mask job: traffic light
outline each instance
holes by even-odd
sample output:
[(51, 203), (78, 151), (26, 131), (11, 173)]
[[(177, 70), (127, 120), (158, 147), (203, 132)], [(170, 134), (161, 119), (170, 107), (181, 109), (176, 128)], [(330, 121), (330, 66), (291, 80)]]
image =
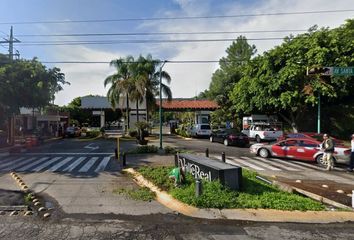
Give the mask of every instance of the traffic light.
[(310, 68), (312, 69), (307, 68), (307, 75), (314, 75), (319, 74), (325, 76), (331, 76), (333, 73), (333, 68), (331, 67), (317, 67), (313, 68)]

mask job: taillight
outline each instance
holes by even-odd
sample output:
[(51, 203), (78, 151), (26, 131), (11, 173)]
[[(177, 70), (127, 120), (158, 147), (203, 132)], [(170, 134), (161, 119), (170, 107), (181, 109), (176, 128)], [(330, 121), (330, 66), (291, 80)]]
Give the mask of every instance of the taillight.
[(344, 153), (346, 155), (350, 155), (351, 154), (351, 150), (349, 149), (347, 150), (345, 150)]

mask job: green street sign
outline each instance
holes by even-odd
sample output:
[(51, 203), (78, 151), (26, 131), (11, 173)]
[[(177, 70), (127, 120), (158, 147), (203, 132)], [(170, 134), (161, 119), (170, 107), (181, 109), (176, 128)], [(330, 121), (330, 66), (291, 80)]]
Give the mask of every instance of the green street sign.
[(333, 76), (354, 76), (354, 67), (333, 67)]

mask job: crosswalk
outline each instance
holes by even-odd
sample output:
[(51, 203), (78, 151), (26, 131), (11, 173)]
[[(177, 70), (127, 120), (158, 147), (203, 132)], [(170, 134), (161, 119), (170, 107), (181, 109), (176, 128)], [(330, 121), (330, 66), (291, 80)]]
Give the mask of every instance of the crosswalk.
[(7, 172), (11, 171), (22, 172), (52, 172), (75, 173), (83, 174), (88, 173), (97, 173), (108, 170), (111, 163), (111, 156), (105, 155), (88, 155), (84, 156), (76, 155), (71, 156), (65, 155), (55, 155), (47, 156), (39, 155), (35, 156), (31, 155), (25, 156), (9, 156), (4, 158), (0, 158), (0, 172)]
[[(231, 157), (226, 157), (226, 163), (227, 163), (249, 169), (259, 171), (273, 171), (278, 172), (282, 171), (299, 172), (309, 170), (323, 170), (323, 168), (314, 164), (297, 161), (285, 160), (275, 158), (271, 158), (267, 159), (259, 157), (248, 157), (244, 156), (240, 157), (235, 157), (229, 156)], [(210, 156), (215, 159), (221, 160), (221, 156)]]

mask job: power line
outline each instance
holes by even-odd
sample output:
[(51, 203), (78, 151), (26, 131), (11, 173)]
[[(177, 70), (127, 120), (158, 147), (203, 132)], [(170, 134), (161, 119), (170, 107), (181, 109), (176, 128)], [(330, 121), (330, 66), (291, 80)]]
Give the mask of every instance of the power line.
[(287, 12), (261, 13), (257, 14), (249, 14), (227, 15), (201, 16), (194, 16), (172, 17), (164, 17), (142, 18), (131, 18), (109, 19), (102, 19), (80, 20), (64, 20), (42, 21), (28, 21), (6, 22), (0, 22), (0, 25), (10, 24), (14, 25), (27, 24), (57, 24), (78, 23), (113, 22), (141, 21), (150, 21), (173, 20), (184, 20), (207, 19), (233, 18), (251, 17), (268, 16), (293, 15), (316, 14), (334, 13), (347, 12), (353, 12), (354, 9), (339, 9), (337, 10), (323, 10), (309, 11)]
[(252, 33), (273, 33), (296, 32), (303, 32), (308, 30), (306, 29), (290, 29), (288, 30), (256, 30), (234, 31), (212, 31), (190, 32), (134, 32), (128, 33), (130, 32), (114, 33), (81, 33), (71, 34), (67, 33), (61, 34), (19, 34), (16, 36), (21, 37), (80, 37), (103, 36), (135, 36), (158, 35), (204, 35), (225, 34), (229, 34)]
[[(71, 61), (40, 61), (41, 63), (46, 64), (109, 64), (112, 62), (110, 61), (80, 61), (75, 60)], [(180, 64), (207, 63), (218, 63), (221, 61), (219, 60), (165, 60), (163, 61), (157, 61), (158, 63), (162, 63), (164, 62), (174, 64)], [(138, 62), (140, 61), (132, 62), (126, 62), (122, 61), (122, 63), (130, 64), (134, 64), (143, 63), (145, 62)], [(241, 62), (239, 61), (231, 61), (223, 60), (223, 62), (228, 63), (237, 62)]]
[[(120, 40), (108, 40), (104, 41), (100, 40), (84, 41), (73, 40), (71, 41), (41, 41), (23, 42), (18, 45), (23, 46), (41, 46), (64, 45), (101, 45), (124, 44), (131, 44), (154, 43), (187, 43), (210, 42), (232, 42), (236, 40), (235, 38), (222, 38), (218, 39), (160, 39), (146, 40), (142, 39), (136, 40), (132, 39)], [(260, 41), (279, 40), (283, 40), (285, 37), (270, 37), (268, 38), (248, 38), (247, 41)], [(300, 36), (295, 38), (301, 38)]]

